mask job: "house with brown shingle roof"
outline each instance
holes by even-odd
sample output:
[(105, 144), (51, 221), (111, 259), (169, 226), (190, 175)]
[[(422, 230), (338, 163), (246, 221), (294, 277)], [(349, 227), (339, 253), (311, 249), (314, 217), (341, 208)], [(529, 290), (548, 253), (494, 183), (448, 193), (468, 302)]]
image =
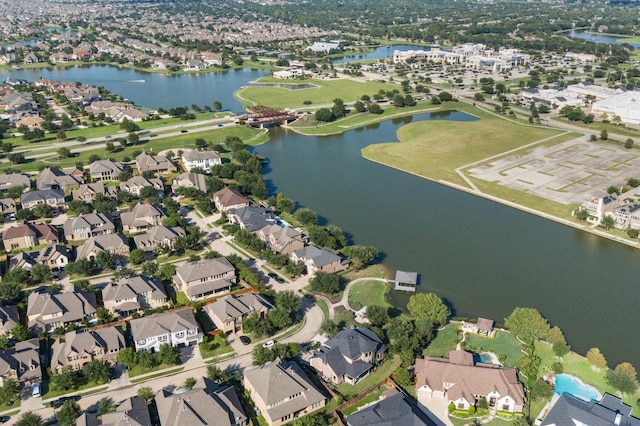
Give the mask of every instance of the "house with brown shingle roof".
[(78, 323), (85, 319), (91, 322), (96, 322), (96, 313), (97, 307), (95, 294), (90, 292), (78, 291), (56, 294), (51, 294), (44, 287), (29, 294), (27, 305), (27, 316), (28, 328), (36, 332), (41, 331), (52, 331), (58, 327), (65, 327), (72, 323)]
[(42, 244), (57, 244), (59, 241), (59, 235), (56, 227), (49, 224), (37, 224), (26, 222), (24, 224), (11, 227), (2, 234), (3, 243), (5, 250), (9, 251), (22, 248), (33, 247)]
[(22, 186), (25, 190), (29, 190), (31, 187), (31, 180), (30, 176), (24, 173), (4, 173), (0, 175), (0, 190), (6, 190), (12, 187), (18, 186)]
[(69, 262), (69, 256), (66, 246), (57, 244), (52, 244), (37, 250), (20, 252), (14, 256), (11, 256), (9, 260), (8, 269), (12, 270), (16, 268), (21, 268), (29, 271), (37, 264), (42, 264), (47, 266), (52, 270), (59, 270), (65, 267)]
[(415, 369), (418, 400), (423, 401), (434, 398), (444, 399), (447, 404), (453, 404), (456, 409), (465, 410), (476, 404), (478, 400), (484, 397), (491, 408), (501, 411), (516, 412), (522, 412), (524, 404), (524, 392), (522, 384), (518, 381), (516, 369), (510, 368), (496, 368), (497, 366), (489, 364), (474, 364), (472, 353), (461, 351), (451, 351), (448, 359), (444, 358), (428, 357), (416, 360)]
[(15, 214), (17, 210), (15, 200), (8, 198), (2, 198), (4, 199), (0, 199), (0, 214), (5, 216), (13, 213)]
[(279, 359), (261, 366), (245, 369), (243, 383), (244, 387), (253, 401), (256, 408), (270, 426), (279, 426), (293, 421), (300, 417), (319, 410), (325, 406), (326, 398), (316, 387), (310, 379), (294, 361), (286, 361)]
[(64, 337), (56, 339), (52, 345), (51, 370), (57, 373), (67, 366), (71, 366), (73, 370), (80, 370), (86, 364), (96, 359), (113, 365), (116, 361), (116, 357), (118, 352), (126, 347), (125, 339), (121, 326), (116, 326), (97, 329), (92, 331), (86, 331), (76, 330), (66, 333)]
[(91, 237), (83, 244), (77, 247), (76, 259), (85, 259), (93, 261), (99, 252), (104, 251), (108, 252), (114, 256), (119, 257), (127, 257), (130, 253), (130, 248), (128, 244), (128, 239), (121, 234), (117, 233), (110, 234), (104, 234)]
[(265, 319), (272, 306), (262, 295), (258, 294), (249, 293), (237, 296), (233, 295), (219, 299), (213, 303), (205, 305), (204, 310), (217, 328), (227, 334), (232, 333), (241, 332), (243, 320), (254, 313)]
[(102, 213), (90, 213), (88, 214), (81, 214), (74, 218), (70, 218), (65, 221), (64, 226), (65, 237), (69, 240), (84, 240), (97, 235), (110, 234), (115, 232), (115, 226), (110, 217)]
[(198, 173), (183, 173), (174, 179), (171, 188), (173, 192), (177, 193), (180, 188), (194, 188), (203, 193), (207, 193), (206, 180), (206, 176), (202, 174)]
[(225, 214), (232, 209), (237, 209), (249, 206), (249, 202), (247, 198), (246, 198), (238, 192), (230, 188), (226, 187), (221, 190), (214, 193), (213, 200), (216, 206), (217, 210)]
[(169, 344), (175, 347), (194, 346), (202, 341), (203, 335), (191, 308), (186, 308), (149, 316), (132, 320), (130, 324), (131, 334), (135, 345), (136, 351), (143, 351), (156, 352), (162, 344)]
[(123, 230), (127, 232), (137, 232), (145, 230), (155, 226), (161, 225), (162, 221), (166, 216), (160, 208), (148, 203), (137, 203), (131, 211), (125, 212), (121, 214), (121, 218)]
[(116, 282), (110, 282), (103, 288), (102, 293), (104, 307), (117, 315), (121, 315), (126, 316), (135, 312), (146, 309), (154, 309), (168, 304), (169, 300), (163, 284), (158, 278), (140, 275), (135, 277), (123, 278)]
[(187, 262), (176, 269), (176, 274), (174, 277), (174, 282), (179, 289), (184, 292), (190, 300), (197, 300), (229, 291), (235, 280), (235, 267), (224, 257), (210, 259), (194, 262)]
[(135, 176), (120, 184), (120, 190), (126, 191), (135, 196), (140, 196), (140, 190), (145, 187), (150, 186), (154, 188), (158, 191), (163, 191), (164, 188), (162, 180), (158, 178), (154, 178), (148, 179), (140, 175)]
[(56, 168), (47, 168), (38, 174), (36, 184), (37, 190), (59, 189), (64, 190), (77, 189), (80, 185), (84, 183), (84, 179), (82, 177), (72, 173), (70, 174), (64, 170)]
[(96, 183), (82, 184), (77, 188), (72, 191), (72, 200), (79, 200), (88, 203), (92, 203), (95, 199), (98, 194), (103, 195), (107, 197), (116, 197), (117, 193), (116, 187), (110, 186), (106, 186), (101, 182), (94, 182)]
[(39, 383), (42, 379), (42, 371), (40, 363), (39, 342), (39, 338), (35, 338), (16, 343), (15, 347), (0, 351), (0, 387), (4, 384), (4, 379), (10, 379), (16, 381), (22, 385), (28, 386), (34, 383)]
[(152, 171), (158, 173), (166, 173), (175, 172), (177, 169), (175, 165), (165, 156), (159, 155), (151, 155), (144, 152), (135, 158), (137, 170), (141, 174), (147, 171)]
[(109, 159), (104, 159), (95, 161), (89, 165), (89, 171), (91, 178), (93, 182), (109, 181), (113, 181), (118, 180), (118, 176), (125, 170), (124, 164), (119, 162), (115, 162)]
[(289, 254), (304, 247), (308, 242), (308, 237), (300, 231), (288, 226), (282, 227), (276, 224), (273, 224), (260, 229), (257, 233), (258, 238), (265, 242), (273, 252), (278, 253)]
[(166, 247), (173, 249), (180, 238), (186, 235), (185, 231), (180, 227), (169, 227), (161, 225), (152, 228), (143, 234), (135, 235), (134, 240), (136, 247), (146, 252), (152, 252), (159, 248)]

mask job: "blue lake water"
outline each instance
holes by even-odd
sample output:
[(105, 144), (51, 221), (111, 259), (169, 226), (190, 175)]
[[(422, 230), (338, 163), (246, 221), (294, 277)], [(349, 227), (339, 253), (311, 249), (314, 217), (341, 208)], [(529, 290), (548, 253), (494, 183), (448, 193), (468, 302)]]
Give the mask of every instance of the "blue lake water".
[(395, 45), (390, 45), (377, 47), (373, 52), (350, 55), (337, 59), (331, 61), (335, 64), (337, 64), (359, 60), (382, 59), (393, 57), (393, 51), (396, 50), (404, 51), (413, 50), (430, 50), (429, 46), (425, 46), (406, 44), (399, 44)]
[(624, 38), (620, 37), (607, 35), (597, 34), (587, 32), (579, 30), (573, 30), (566, 34), (570, 37), (592, 42), (596, 43), (609, 44), (622, 44), (626, 43), (637, 48), (640, 47), (640, 43), (628, 43), (624, 41)]

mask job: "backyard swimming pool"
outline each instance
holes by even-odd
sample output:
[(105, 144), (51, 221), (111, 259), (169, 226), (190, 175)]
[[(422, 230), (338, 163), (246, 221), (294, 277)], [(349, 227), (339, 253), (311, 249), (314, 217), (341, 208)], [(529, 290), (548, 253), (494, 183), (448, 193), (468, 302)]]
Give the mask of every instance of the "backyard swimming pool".
[(584, 401), (589, 402), (595, 400), (599, 400), (601, 397), (600, 393), (592, 386), (585, 385), (572, 375), (566, 374), (558, 374), (555, 378), (555, 391), (556, 395), (568, 394)]

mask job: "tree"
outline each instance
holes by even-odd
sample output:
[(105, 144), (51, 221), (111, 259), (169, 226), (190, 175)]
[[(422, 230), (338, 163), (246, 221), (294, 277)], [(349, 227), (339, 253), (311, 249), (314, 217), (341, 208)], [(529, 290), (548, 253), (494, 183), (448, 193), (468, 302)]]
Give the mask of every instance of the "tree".
[(352, 246), (348, 246), (343, 249), (343, 252), (347, 258), (349, 258), (356, 269), (359, 269), (373, 261), (379, 254), (379, 252), (376, 248), (371, 246), (354, 245)]
[(194, 387), (197, 382), (197, 380), (193, 377), (187, 377), (189, 378), (185, 379), (184, 388), (191, 389)]
[(48, 218), (52, 217), (52, 213), (53, 211), (52, 207), (48, 204), (37, 204), (37, 205), (33, 207), (32, 212), (37, 218)]
[(431, 322), (437, 326), (441, 326), (445, 324), (450, 314), (450, 310), (435, 293), (419, 293), (410, 297), (407, 307), (412, 316), (417, 319), (424, 319)]
[(327, 273), (322, 271), (318, 271), (314, 277), (310, 280), (311, 290), (319, 292), (329, 294), (336, 294), (340, 292), (343, 288), (339, 275)]
[(47, 265), (38, 263), (33, 266), (30, 272), (32, 278), (35, 283), (39, 283), (51, 280), (51, 275), (52, 277), (51, 271)]
[(113, 316), (111, 312), (107, 309), (101, 306), (97, 308), (96, 315), (98, 319), (98, 323), (101, 324), (105, 324), (113, 321)]
[(6, 275), (0, 283), (0, 301), (4, 304), (10, 304), (16, 302), (20, 299), (21, 285), (19, 282), (6, 282)]
[(625, 394), (632, 394), (637, 390), (638, 386), (636, 379), (637, 374), (635, 369), (629, 362), (624, 362), (617, 365), (614, 370), (608, 370), (606, 374), (606, 379), (609, 384), (618, 390)]
[(396, 94), (393, 99), (393, 105), (400, 108), (405, 106), (404, 97), (404, 96), (400, 94)]
[(608, 216), (608, 215), (604, 217), (601, 222), (601, 226), (608, 230), (614, 227), (615, 225), (615, 220), (612, 216)]
[(319, 108), (315, 113), (315, 118), (317, 121), (324, 122), (328, 122), (333, 120), (333, 115), (330, 109), (326, 108)]
[(161, 344), (156, 355), (157, 359), (161, 364), (174, 365), (178, 365), (182, 363), (180, 356), (180, 351), (178, 348), (168, 344)]
[(115, 146), (113, 142), (109, 141), (105, 143), (105, 151), (110, 152), (110, 153), (115, 151)]
[(136, 365), (138, 361), (137, 357), (137, 353), (134, 348), (128, 347), (119, 351), (117, 355), (117, 362), (125, 366), (130, 369)]
[(384, 112), (382, 108), (381, 108), (379, 104), (374, 102), (375, 103), (370, 104), (368, 108), (368, 112), (372, 114), (381, 114)]
[(76, 373), (72, 370), (70, 366), (67, 366), (62, 369), (51, 377), (51, 381), (50, 383), (53, 388), (57, 390), (62, 390), (67, 391), (74, 388), (76, 385)]
[(567, 354), (570, 350), (570, 346), (564, 341), (556, 341), (552, 346), (553, 351), (556, 356), (561, 357), (562, 357)]
[(301, 306), (301, 298), (297, 294), (292, 291), (284, 291), (276, 294), (275, 300), (275, 304), (277, 308), (282, 308), (289, 315), (293, 314), (299, 311)]
[(512, 313), (505, 319), (505, 327), (531, 345), (535, 340), (547, 338), (550, 328), (548, 323), (536, 309), (530, 308), (516, 307)]
[(358, 112), (361, 113), (366, 111), (366, 107), (363, 102), (359, 101), (356, 101), (353, 105), (354, 109)]
[(20, 164), (25, 162), (25, 157), (23, 153), (11, 153), (7, 157), (12, 164)]
[(30, 337), (30, 333), (28, 329), (23, 325), (20, 323), (18, 323), (12, 327), (10, 331), (11, 339), (17, 342), (18, 342), (26, 340)]
[(144, 368), (149, 369), (157, 365), (157, 360), (155, 356), (154, 357), (151, 353), (144, 351), (140, 351), (137, 355), (138, 364)]
[(598, 348), (590, 348), (586, 356), (589, 362), (590, 362), (595, 366), (600, 369), (607, 369), (607, 362), (604, 356)]
[(332, 321), (333, 320), (326, 319), (322, 324), (320, 329), (320, 333), (327, 336), (332, 336), (336, 335), (339, 331), (339, 325)]
[(71, 426), (75, 425), (77, 419), (81, 416), (83, 412), (78, 403), (73, 400), (66, 400), (56, 415), (57, 422), (61, 426)]
[(603, 129), (600, 134), (600, 139), (604, 141), (608, 140), (608, 132), (604, 129)]
[(607, 193), (609, 194), (613, 194), (620, 195), (620, 189), (615, 186), (612, 185), (607, 188)]
[(553, 387), (543, 379), (539, 378), (533, 384), (531, 391), (531, 397), (535, 400), (552, 398), (553, 394)]
[(485, 100), (485, 98), (483, 94), (478, 92), (478, 93), (475, 94), (473, 98), (474, 100), (480, 102), (484, 102)]
[(634, 140), (630, 138), (629, 138), (625, 141), (624, 146), (627, 149), (632, 149), (634, 146)]
[(587, 210), (581, 209), (576, 214), (576, 218), (581, 221), (586, 221), (589, 217), (590, 216)]
[(115, 264), (115, 260), (113, 256), (110, 252), (106, 251), (99, 251), (95, 257), (95, 263), (97, 267), (103, 270), (109, 269), (113, 269)]
[(346, 111), (343, 99), (337, 98), (333, 101), (334, 103), (331, 109), (332, 115), (337, 118), (340, 118), (344, 116)]
[(222, 106), (221, 102), (217, 101), (214, 101), (213, 103), (213, 107), (215, 111), (220, 111), (222, 110)]
[(144, 262), (146, 258), (146, 254), (143, 250), (139, 249), (132, 249), (129, 255), (129, 261), (135, 265), (138, 265)]
[(451, 101), (453, 98), (452, 94), (448, 92), (444, 91), (438, 94), (438, 99), (442, 102), (444, 102)]
[(115, 406), (112, 399), (110, 398), (103, 398), (98, 401), (97, 415), (102, 415), (111, 412), (115, 410)]
[(57, 150), (57, 153), (60, 158), (67, 158), (71, 157), (71, 153), (70, 149), (65, 147), (62, 147)]
[(0, 387), (0, 403), (5, 403), (9, 401), (13, 401), (17, 399), (20, 395), (20, 387), (17, 381), (10, 378), (4, 378), (2, 387)]
[(229, 378), (229, 374), (216, 365), (212, 364), (207, 366), (207, 378), (219, 384), (227, 382)]
[(388, 308), (383, 306), (377, 305), (371, 305), (367, 307), (366, 313), (366, 317), (369, 321), (372, 326), (383, 327), (389, 320)]
[(57, 138), (60, 142), (61, 141), (65, 140), (67, 136), (66, 137), (66, 132), (63, 130), (59, 130), (57, 133)]
[(257, 312), (254, 312), (247, 317), (247, 318), (243, 320), (242, 325), (244, 333), (249, 333), (259, 337), (269, 334), (271, 330), (271, 326), (270, 322), (261, 317)]
[(16, 423), (16, 426), (44, 426), (45, 423), (40, 415), (35, 413), (31, 411), (25, 411), (20, 417)]
[(565, 336), (559, 327), (555, 326), (556, 327), (551, 328), (549, 332), (549, 334), (547, 338), (547, 341), (553, 345), (554, 344), (558, 342), (566, 342)]
[(107, 365), (103, 362), (99, 360), (95, 359), (83, 365), (82, 371), (85, 378), (89, 381), (98, 384), (108, 383), (110, 377), (109, 373), (109, 369)]
[(155, 395), (151, 387), (146, 386), (138, 389), (137, 394), (137, 396), (143, 399), (148, 403), (152, 400), (154, 399)]
[(304, 226), (315, 225), (317, 224), (318, 218), (316, 213), (310, 209), (306, 208), (301, 208), (296, 210), (294, 214), (295, 219), (299, 222)]
[(13, 149), (13, 145), (9, 142), (5, 142), (1, 144), (0, 150), (4, 153), (10, 153)]
[(292, 323), (291, 315), (284, 309), (280, 307), (272, 308), (268, 313), (268, 320), (274, 327), (278, 329), (282, 329), (286, 327), (291, 325)]

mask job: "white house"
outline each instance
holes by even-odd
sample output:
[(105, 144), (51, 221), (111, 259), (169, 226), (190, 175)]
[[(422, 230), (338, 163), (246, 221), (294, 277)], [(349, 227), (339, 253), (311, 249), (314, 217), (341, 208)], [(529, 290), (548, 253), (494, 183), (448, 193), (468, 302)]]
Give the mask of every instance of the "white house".
[(131, 332), (136, 351), (144, 351), (153, 352), (158, 351), (162, 344), (168, 344), (175, 347), (183, 347), (196, 345), (202, 341), (203, 335), (195, 318), (191, 308), (187, 308), (131, 320)]
[(222, 165), (221, 157), (214, 151), (201, 151), (191, 150), (183, 153), (182, 158), (183, 163), (186, 169), (190, 172), (194, 168), (201, 168), (205, 172), (210, 172), (211, 167), (217, 165)]

